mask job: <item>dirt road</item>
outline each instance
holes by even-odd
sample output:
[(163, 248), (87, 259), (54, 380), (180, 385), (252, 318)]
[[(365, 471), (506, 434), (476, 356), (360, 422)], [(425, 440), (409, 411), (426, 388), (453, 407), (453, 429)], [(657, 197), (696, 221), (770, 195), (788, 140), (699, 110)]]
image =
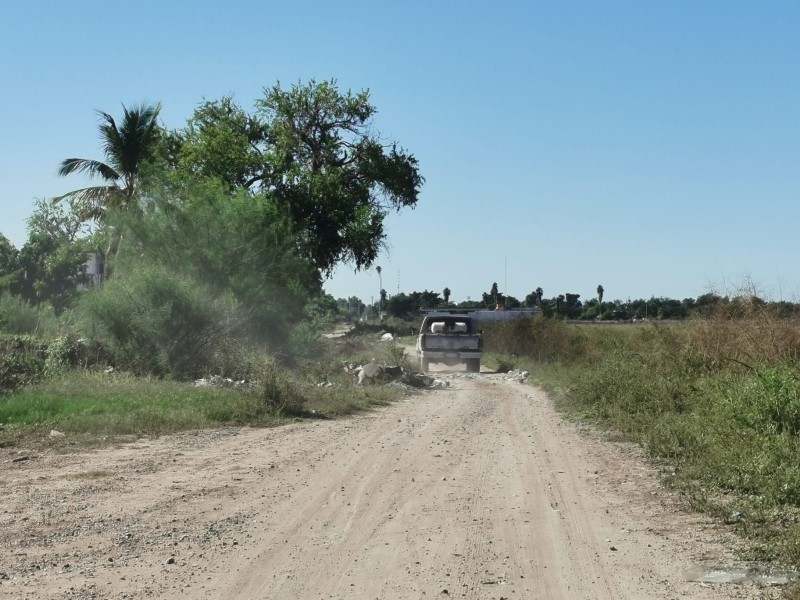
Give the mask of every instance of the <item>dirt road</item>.
[(345, 420), (305, 422), (268, 430), (243, 429), (194, 433), (134, 443), (120, 448), (66, 455), (26, 454), (26, 450), (0, 450), (0, 598), (428, 599), (432, 598), (505, 599), (710, 599), (771, 597), (772, 592), (747, 585), (713, 585), (683, 581), (683, 570), (706, 559), (727, 560), (726, 541), (699, 517), (682, 514), (632, 450), (603, 441), (590, 431), (560, 420), (543, 392), (500, 375), (446, 375), (451, 387), (420, 393), (369, 414)]

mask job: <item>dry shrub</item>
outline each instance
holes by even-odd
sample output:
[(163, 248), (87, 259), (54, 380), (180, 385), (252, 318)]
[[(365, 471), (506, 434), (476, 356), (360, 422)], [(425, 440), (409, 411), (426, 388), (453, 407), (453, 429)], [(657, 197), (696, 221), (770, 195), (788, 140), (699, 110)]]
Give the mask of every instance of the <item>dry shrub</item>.
[(496, 323), (492, 323), (484, 325), (484, 347), (486, 351), (509, 355), (526, 356), (540, 362), (549, 362), (573, 359), (584, 351), (582, 341), (563, 321), (539, 318), (537, 319), (519, 319)]
[(280, 364), (280, 360), (274, 356), (269, 356), (258, 365), (255, 370), (256, 384), (252, 390), (250, 396), (255, 402), (255, 416), (262, 416), (279, 417), (291, 415), (298, 415), (303, 413), (306, 399), (303, 389), (294, 379), (291, 373)]
[(754, 367), (797, 361), (800, 350), (800, 326), (796, 321), (780, 319), (764, 314), (754, 314), (744, 318), (733, 320), (716, 316), (691, 322), (686, 329), (687, 334), (685, 354), (688, 360), (697, 368), (710, 372), (715, 372), (743, 365)]
[[(625, 438), (640, 443), (669, 476), (667, 480), (692, 504), (724, 519), (734, 511), (748, 516), (735, 526), (751, 543), (751, 555), (785, 564), (800, 564), (800, 460), (800, 371), (797, 358), (800, 347), (800, 322), (771, 315), (751, 305), (746, 312), (739, 305), (734, 319), (730, 310), (717, 311), (708, 317), (675, 324), (653, 323), (643, 328), (615, 327), (586, 327), (578, 332), (585, 338), (578, 352), (560, 363), (569, 366), (560, 385), (565, 397), (560, 405), (615, 430)], [(566, 348), (575, 343), (570, 331)]]

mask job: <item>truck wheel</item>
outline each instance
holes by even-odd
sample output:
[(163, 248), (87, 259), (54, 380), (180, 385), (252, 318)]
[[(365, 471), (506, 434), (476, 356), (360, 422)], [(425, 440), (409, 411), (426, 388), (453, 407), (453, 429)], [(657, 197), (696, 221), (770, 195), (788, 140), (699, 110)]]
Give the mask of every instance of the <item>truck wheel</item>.
[(466, 359), (466, 372), (472, 373), (476, 373), (480, 372), (480, 359)]
[(420, 358), (420, 368), (423, 373), (428, 371), (429, 369), (429, 359), (424, 358)]

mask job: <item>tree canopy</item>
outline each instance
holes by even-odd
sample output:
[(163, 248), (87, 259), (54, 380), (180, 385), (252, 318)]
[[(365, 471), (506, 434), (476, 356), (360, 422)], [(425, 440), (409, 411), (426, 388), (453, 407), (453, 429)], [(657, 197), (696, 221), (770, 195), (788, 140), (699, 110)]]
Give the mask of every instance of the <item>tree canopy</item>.
[(19, 263), (19, 252), (9, 240), (4, 235), (0, 234), (0, 292), (6, 291), (12, 288), (12, 285), (18, 281), (20, 268)]
[(91, 241), (82, 235), (85, 231), (80, 217), (69, 207), (55, 205), (43, 199), (38, 199), (35, 204), (36, 209), (28, 220), (28, 240), (18, 254), (18, 277), (12, 288), (25, 300), (33, 304), (50, 302), (57, 313), (66, 308), (77, 293), (77, 285), (84, 280), (87, 252), (91, 247)]
[[(251, 110), (245, 110), (230, 97), (200, 102), (184, 127), (168, 132), (159, 124), (160, 104), (124, 106), (120, 117), (99, 110), (100, 159), (68, 158), (59, 163), (59, 175), (87, 175), (98, 184), (68, 192), (50, 201), (41, 201), (29, 223), (29, 240), (19, 252), (0, 235), (0, 293), (9, 293), (32, 305), (52, 305), (57, 313), (67, 309), (117, 352), (123, 363), (137, 371), (190, 373), (227, 355), (225, 345), (244, 338), (277, 352), (319, 347), (317, 332), (297, 333), (337, 303), (322, 296), (322, 282), (338, 265), (347, 264), (358, 270), (371, 267), (385, 242), (384, 220), (392, 212), (416, 205), (423, 181), (415, 157), (378, 133), (368, 91), (341, 91), (335, 81), (312, 81), (283, 88), (279, 83), (266, 88)], [(104, 284), (87, 291), (87, 260), (97, 248), (106, 248)], [(380, 289), (381, 306), (389, 295)], [(351, 304), (360, 314), (363, 306)]]
[(202, 103), (189, 121), (185, 130), (173, 132), (167, 145), (170, 164), (179, 172), (218, 179), (231, 191), (243, 188), (273, 201), (290, 217), (302, 253), (324, 274), (330, 274), (339, 263), (348, 263), (358, 270), (372, 265), (385, 241), (384, 219), (390, 211), (415, 206), (423, 180), (416, 158), (394, 143), (385, 143), (373, 129), (376, 110), (369, 100), (369, 92), (340, 92), (334, 80), (319, 83), (313, 80), (284, 89), (278, 84), (264, 90), (264, 96), (257, 101), (254, 112), (250, 115), (229, 97)]

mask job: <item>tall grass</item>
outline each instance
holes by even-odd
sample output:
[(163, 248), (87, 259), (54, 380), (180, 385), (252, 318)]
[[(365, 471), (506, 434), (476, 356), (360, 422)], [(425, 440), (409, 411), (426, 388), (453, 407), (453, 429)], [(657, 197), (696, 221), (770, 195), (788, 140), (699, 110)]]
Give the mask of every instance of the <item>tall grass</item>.
[(32, 305), (28, 303), (20, 297), (0, 293), (0, 332), (12, 335), (29, 335), (54, 336), (59, 332), (60, 326), (52, 306), (47, 303)]
[(486, 347), (528, 368), (556, 397), (557, 405), (568, 413), (590, 419), (621, 437), (641, 444), (663, 471), (666, 483), (679, 489), (693, 506), (707, 511), (746, 535), (751, 542), (750, 557), (800, 566), (800, 362), (800, 324), (752, 311), (735, 320), (719, 316), (668, 325), (654, 324), (642, 328), (629, 325), (579, 326), (543, 319), (505, 323), (487, 330)]
[(26, 335), (0, 335), (0, 397), (22, 386), (39, 380), (44, 376), (46, 363), (48, 355), (48, 344), (32, 336)]

